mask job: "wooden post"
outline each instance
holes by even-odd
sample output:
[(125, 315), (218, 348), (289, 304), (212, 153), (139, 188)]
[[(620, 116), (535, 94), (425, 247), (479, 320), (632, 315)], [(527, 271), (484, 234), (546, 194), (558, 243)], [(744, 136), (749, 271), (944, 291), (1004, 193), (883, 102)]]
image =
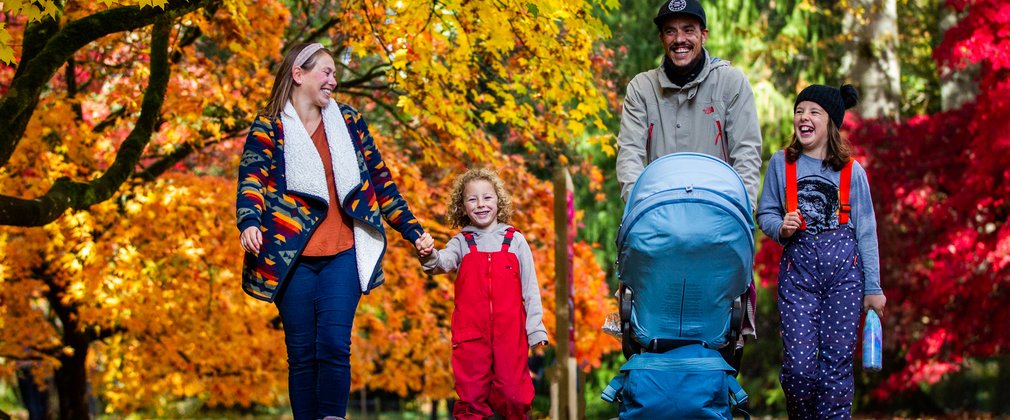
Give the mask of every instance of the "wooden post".
[(578, 420), (582, 418), (582, 410), (584, 406), (581, 393), (582, 387), (579, 383), (577, 362), (574, 356), (574, 324), (570, 281), (572, 276), (570, 238), (572, 217), (570, 213), (573, 187), (572, 180), (566, 168), (560, 167), (556, 170), (553, 182), (554, 186), (555, 256), (555, 293), (556, 305), (555, 309), (556, 325), (554, 342), (556, 359), (551, 371), (551, 419), (559, 419)]
[(367, 387), (362, 387), (359, 394), (359, 398), (361, 410), (361, 418), (368, 418), (367, 393)]

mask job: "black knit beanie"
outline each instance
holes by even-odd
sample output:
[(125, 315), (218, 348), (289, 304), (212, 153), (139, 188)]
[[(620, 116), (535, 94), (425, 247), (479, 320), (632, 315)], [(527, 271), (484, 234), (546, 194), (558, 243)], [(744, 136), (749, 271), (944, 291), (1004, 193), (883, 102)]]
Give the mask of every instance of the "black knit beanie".
[(807, 87), (800, 92), (794, 104), (794, 110), (801, 101), (809, 101), (817, 103), (826, 111), (836, 127), (841, 128), (842, 124), (844, 120), (845, 110), (855, 106), (858, 100), (859, 96), (858, 92), (854, 86), (850, 84), (843, 84), (840, 89), (828, 86), (815, 84)]

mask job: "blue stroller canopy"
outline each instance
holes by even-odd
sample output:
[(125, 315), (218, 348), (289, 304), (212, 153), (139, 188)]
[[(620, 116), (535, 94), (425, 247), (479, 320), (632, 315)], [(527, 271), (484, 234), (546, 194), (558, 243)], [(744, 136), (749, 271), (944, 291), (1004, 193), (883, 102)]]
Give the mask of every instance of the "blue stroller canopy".
[(733, 302), (745, 292), (752, 280), (754, 247), (752, 211), (745, 186), (733, 168), (717, 158), (697, 153), (678, 153), (661, 157), (649, 165), (639, 177), (628, 199), (617, 240), (618, 252), (617, 271), (621, 283), (632, 292), (630, 323), (633, 339), (642, 345), (648, 345), (653, 339), (702, 341), (708, 347), (717, 349), (727, 345)]

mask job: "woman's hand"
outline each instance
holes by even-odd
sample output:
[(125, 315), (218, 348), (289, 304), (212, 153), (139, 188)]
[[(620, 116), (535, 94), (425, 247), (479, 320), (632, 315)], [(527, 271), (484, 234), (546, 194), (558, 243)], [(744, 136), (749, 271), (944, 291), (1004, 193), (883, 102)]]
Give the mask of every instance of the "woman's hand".
[(783, 223), (779, 231), (779, 237), (782, 239), (788, 238), (792, 236), (802, 224), (802, 220), (798, 210), (786, 214), (783, 219)]
[(881, 319), (884, 315), (884, 308), (886, 304), (886, 297), (882, 294), (875, 294), (873, 295), (865, 295), (863, 299), (863, 310), (873, 309)]
[(243, 231), (240, 236), (240, 242), (243, 249), (247, 252), (257, 255), (260, 251), (262, 244), (262, 233), (258, 226), (250, 226)]
[(543, 355), (549, 343), (546, 339), (536, 343), (529, 346), (531, 351), (535, 354), (539, 355)]
[(414, 244), (417, 251), (419, 257), (424, 258), (432, 254), (434, 250), (434, 241), (432, 237), (429, 233), (425, 232), (422, 236), (417, 239)]

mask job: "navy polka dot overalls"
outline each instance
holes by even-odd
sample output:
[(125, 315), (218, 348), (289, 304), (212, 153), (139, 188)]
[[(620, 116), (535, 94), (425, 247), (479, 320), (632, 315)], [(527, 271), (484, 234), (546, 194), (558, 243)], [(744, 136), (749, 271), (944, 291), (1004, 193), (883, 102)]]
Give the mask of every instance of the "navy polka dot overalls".
[(784, 249), (780, 265), (778, 293), (778, 306), (782, 324), (782, 335), (785, 351), (780, 380), (787, 399), (787, 411), (790, 419), (851, 419), (851, 408), (854, 390), (853, 362), (863, 295), (863, 276), (858, 254), (855, 231), (850, 224), (818, 233), (798, 231)]

